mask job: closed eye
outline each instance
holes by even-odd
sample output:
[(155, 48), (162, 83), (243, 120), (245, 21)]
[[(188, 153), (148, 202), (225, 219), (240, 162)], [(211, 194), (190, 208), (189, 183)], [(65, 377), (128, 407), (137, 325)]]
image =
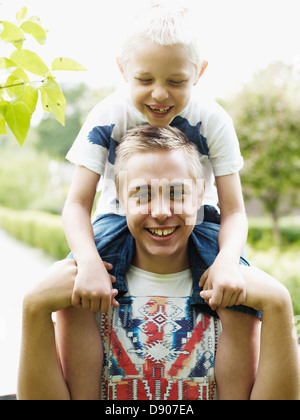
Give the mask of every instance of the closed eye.
[(135, 79), (141, 83), (146, 84), (153, 82), (152, 81), (152, 79), (147, 79), (137, 78)]
[(182, 80), (178, 81), (170, 80), (170, 84), (177, 85), (181, 85), (186, 81)]

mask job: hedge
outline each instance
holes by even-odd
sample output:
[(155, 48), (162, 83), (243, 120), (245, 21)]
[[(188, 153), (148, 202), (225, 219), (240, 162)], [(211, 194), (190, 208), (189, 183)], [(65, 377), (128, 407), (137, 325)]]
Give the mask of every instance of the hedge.
[[(251, 225), (250, 223), (247, 242), (252, 246), (254, 246), (258, 249), (262, 248), (266, 250), (274, 245), (274, 241), (273, 228), (266, 226), (266, 227)], [(280, 229), (281, 238), (280, 239), (280, 246), (285, 247), (291, 245), (295, 246), (300, 247), (300, 225), (294, 226), (281, 226)]]
[[(55, 258), (60, 259), (65, 258), (69, 251), (69, 248), (63, 230), (61, 216), (51, 214), (44, 212), (26, 210), (22, 211), (0, 207), (0, 226), (13, 236), (25, 242), (33, 247), (40, 248), (44, 250)], [(273, 232), (271, 227), (268, 223), (264, 224), (252, 222), (249, 227), (248, 241), (249, 245), (254, 246), (257, 250), (262, 248), (266, 250), (274, 245), (273, 240)], [(284, 246), (290, 246), (291, 245), (300, 246), (300, 225), (293, 226), (281, 226), (281, 244)]]
[(63, 229), (61, 216), (51, 214), (42, 212), (23, 210), (25, 211), (14, 210), (0, 207), (0, 226), (11, 235), (33, 247), (42, 249), (53, 257), (58, 260), (65, 258), (69, 252), (69, 248)]

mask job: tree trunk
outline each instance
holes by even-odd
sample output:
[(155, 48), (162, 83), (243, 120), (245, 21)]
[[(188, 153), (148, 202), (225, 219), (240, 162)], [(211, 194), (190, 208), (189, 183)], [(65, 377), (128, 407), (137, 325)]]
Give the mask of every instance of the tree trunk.
[(273, 231), (274, 245), (276, 246), (280, 246), (281, 244), (281, 234), (279, 226), (279, 217), (277, 212), (275, 211), (272, 212), (273, 227)]

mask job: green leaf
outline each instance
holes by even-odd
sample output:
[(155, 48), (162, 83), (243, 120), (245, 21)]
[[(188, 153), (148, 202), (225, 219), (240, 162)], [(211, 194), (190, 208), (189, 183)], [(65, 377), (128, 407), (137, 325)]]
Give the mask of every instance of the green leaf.
[(87, 71), (87, 69), (79, 63), (69, 58), (61, 57), (57, 57), (52, 63), (52, 70), (55, 71), (61, 70), (66, 71)]
[(4, 71), (9, 74), (16, 70), (18, 67), (18, 65), (13, 61), (4, 57), (1, 57), (0, 60), (0, 72), (1, 74), (5, 72)]
[(49, 109), (52, 111), (56, 119), (63, 125), (65, 125), (65, 115), (66, 101), (64, 96), (59, 85), (52, 77), (48, 77), (43, 84), (39, 89), (41, 93), (42, 104), (45, 111), (49, 113)]
[(11, 60), (15, 61), (19, 66), (28, 71), (29, 71), (34, 74), (45, 77), (50, 72), (48, 68), (42, 59), (35, 53), (29, 50), (23, 49), (25, 50), (17, 50), (13, 52), (11, 56)]
[(6, 84), (10, 86), (11, 85), (16, 85), (11, 87), (6, 89), (6, 90), (10, 97), (14, 99), (15, 102), (22, 102), (26, 104), (31, 114), (35, 111), (38, 99), (38, 89), (31, 85), (26, 85), (23, 80), (19, 78), (12, 74), (8, 79)]
[[(24, 82), (28, 83), (29, 79), (25, 71), (24, 71), (13, 61), (3, 57), (1, 57), (0, 60), (0, 74), (3, 78), (6, 75), (13, 75), (23, 80)], [(11, 83), (7, 82), (2, 86), (8, 85)]]
[(0, 39), (1, 39), (7, 42), (14, 42), (22, 40), (26, 37), (24, 33), (19, 27), (7, 21), (0, 21)]
[(51, 113), (51, 110), (49, 104), (48, 97), (46, 91), (43, 90), (43, 88), (39, 88), (39, 89), (41, 93), (41, 100), (43, 108), (43, 110), (47, 113)]
[(0, 135), (5, 135), (7, 134), (6, 125), (5, 116), (6, 108), (6, 102), (4, 101), (0, 101)]
[(1, 113), (0, 116), (0, 135), (7, 135), (6, 123), (4, 117), (1, 116)]
[(12, 43), (16, 49), (22, 49), (23, 47), (23, 45), (25, 38), (23, 39), (21, 39), (17, 41), (13, 42)]
[(46, 40), (46, 33), (45, 31), (38, 23), (30, 21), (25, 21), (20, 27), (25, 33), (29, 34), (35, 38), (37, 42), (41, 45), (45, 44)]
[(18, 24), (20, 24), (21, 21), (23, 21), (27, 13), (27, 9), (26, 7), (22, 7), (17, 13), (16, 16)]
[(18, 67), (17, 69), (12, 72), (12, 76), (13, 75), (18, 78), (23, 80), (25, 83), (29, 83), (30, 81), (30, 80), (27, 75), (25, 71), (22, 68)]
[(31, 115), (32, 115), (28, 108), (26, 104), (22, 102), (13, 103), (7, 102), (7, 107), (5, 115), (5, 119), (7, 124), (21, 146), (23, 145), (28, 133), (30, 127)]

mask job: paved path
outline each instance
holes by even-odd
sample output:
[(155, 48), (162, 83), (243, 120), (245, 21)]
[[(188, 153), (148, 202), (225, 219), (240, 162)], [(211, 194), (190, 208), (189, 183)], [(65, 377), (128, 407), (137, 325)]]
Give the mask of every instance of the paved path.
[(16, 392), (17, 373), (20, 347), (21, 331), (22, 299), (25, 293), (32, 285), (40, 279), (43, 272), (54, 261), (40, 250), (29, 248), (24, 244), (12, 238), (0, 229), (0, 297), (1, 301), (0, 306), (0, 395)]

